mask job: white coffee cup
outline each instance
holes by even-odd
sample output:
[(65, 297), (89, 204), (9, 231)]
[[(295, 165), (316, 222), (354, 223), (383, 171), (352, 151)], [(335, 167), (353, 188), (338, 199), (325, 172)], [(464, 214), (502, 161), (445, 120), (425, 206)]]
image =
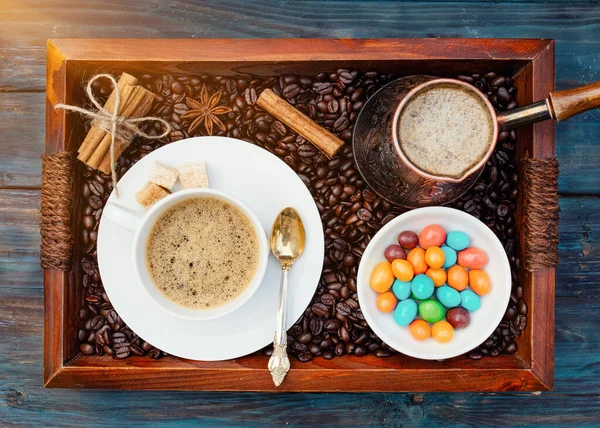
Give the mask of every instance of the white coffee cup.
[[(269, 253), (269, 248), (266, 234), (257, 216), (240, 200), (223, 192), (212, 189), (204, 188), (200, 189), (190, 189), (178, 191), (166, 197), (155, 204), (142, 216), (137, 212), (127, 207), (114, 203), (107, 204), (103, 213), (103, 219), (107, 219), (135, 233), (132, 258), (137, 275), (139, 284), (160, 309), (178, 318), (194, 321), (201, 321), (217, 319), (231, 313), (240, 307), (251, 298), (261, 284), (266, 271)], [(258, 237), (259, 249), (259, 257), (258, 266), (250, 283), (240, 295), (223, 305), (217, 307), (204, 309), (193, 309), (182, 306), (167, 298), (155, 285), (147, 268), (146, 255), (147, 241), (154, 225), (161, 215), (174, 206), (186, 200), (199, 197), (214, 198), (224, 201), (240, 209), (250, 221)], [(128, 283), (122, 286), (130, 286)]]

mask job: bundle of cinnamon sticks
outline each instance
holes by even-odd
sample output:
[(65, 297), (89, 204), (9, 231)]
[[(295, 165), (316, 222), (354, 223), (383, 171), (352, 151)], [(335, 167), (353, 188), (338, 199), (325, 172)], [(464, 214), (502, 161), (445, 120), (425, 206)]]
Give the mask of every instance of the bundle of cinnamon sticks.
[[(120, 102), (117, 114), (126, 118), (144, 117), (149, 111), (156, 96), (150, 91), (138, 85), (138, 79), (124, 72), (118, 81), (118, 86), (120, 97)], [(96, 126), (92, 126), (85, 139), (78, 149), (78, 159), (93, 168), (108, 174), (111, 169), (110, 149), (112, 138), (110, 133)], [(117, 160), (130, 142), (131, 141), (122, 141), (118, 136), (115, 140), (114, 155)], [(113, 91), (103, 107), (113, 114), (115, 105), (115, 91)]]

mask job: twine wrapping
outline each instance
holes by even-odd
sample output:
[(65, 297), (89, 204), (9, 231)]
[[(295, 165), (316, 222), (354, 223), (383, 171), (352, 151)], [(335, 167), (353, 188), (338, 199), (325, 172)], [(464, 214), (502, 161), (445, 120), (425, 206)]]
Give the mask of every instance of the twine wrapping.
[(558, 244), (559, 238), (558, 229), (559, 215), (558, 192), (558, 162), (556, 158), (550, 159), (527, 158), (522, 161), (524, 199), (523, 212), (524, 219), (523, 228), (525, 240), (524, 268), (531, 272), (555, 267), (558, 263)]
[[(111, 74), (98, 74), (89, 80), (86, 89), (86, 93), (91, 102), (98, 110), (93, 112), (80, 107), (58, 103), (53, 108), (77, 112), (92, 118), (91, 124), (101, 129), (111, 135), (110, 154), (110, 165), (113, 187), (117, 196), (119, 195), (117, 186), (116, 161), (114, 153), (115, 147), (115, 141), (117, 138), (127, 146), (130, 144), (134, 136), (141, 136), (148, 139), (154, 140), (166, 137), (171, 131), (171, 127), (169, 123), (162, 118), (154, 117), (129, 118), (118, 115), (120, 103), (120, 93), (116, 79)], [(106, 78), (110, 80), (113, 86), (115, 95), (115, 104), (112, 112), (105, 109), (94, 96), (92, 90), (92, 85), (96, 80), (101, 78)], [(142, 131), (137, 125), (137, 124), (147, 121), (157, 121), (164, 125), (165, 131), (160, 135), (156, 136), (150, 135)]]
[(73, 154), (69, 152), (61, 152), (53, 155), (42, 155), (42, 176), (40, 222), (41, 244), (40, 254), (41, 266), (45, 269), (57, 269), (65, 271), (71, 270), (72, 266), (73, 243), (72, 224), (72, 174)]

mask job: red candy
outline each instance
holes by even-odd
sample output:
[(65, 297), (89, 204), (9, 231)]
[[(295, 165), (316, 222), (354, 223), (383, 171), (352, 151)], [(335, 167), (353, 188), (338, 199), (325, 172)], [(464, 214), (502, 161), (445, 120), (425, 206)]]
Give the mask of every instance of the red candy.
[(432, 224), (425, 227), (420, 233), (418, 238), (419, 240), (419, 244), (422, 248), (426, 250), (430, 247), (435, 246), (441, 247), (445, 243), (446, 237), (446, 232), (442, 226), (436, 224)]
[(457, 263), (462, 266), (466, 268), (473, 269), (482, 269), (486, 265), (488, 260), (487, 255), (483, 250), (474, 247), (470, 247), (458, 252), (458, 258)]
[(384, 253), (385, 258), (391, 263), (392, 262), (397, 259), (406, 259), (406, 251), (401, 247), (398, 245), (394, 244), (387, 247)]
[(416, 233), (412, 231), (404, 231), (399, 234), (398, 239), (398, 243), (407, 250), (411, 250), (415, 248), (419, 243), (419, 239)]

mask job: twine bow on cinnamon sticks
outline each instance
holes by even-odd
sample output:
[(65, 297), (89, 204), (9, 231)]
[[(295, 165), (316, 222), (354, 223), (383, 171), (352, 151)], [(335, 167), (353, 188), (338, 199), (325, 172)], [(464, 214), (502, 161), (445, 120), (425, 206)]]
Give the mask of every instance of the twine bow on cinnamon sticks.
[[(100, 74), (95, 76), (88, 81), (86, 89), (87, 96), (98, 111), (91, 111), (75, 106), (63, 104), (56, 104), (54, 108), (77, 112), (90, 117), (92, 127), (78, 150), (78, 159), (90, 166), (105, 173), (111, 172), (113, 187), (118, 197), (117, 178), (115, 166), (116, 161), (123, 151), (131, 142), (136, 135), (153, 140), (163, 138), (171, 132), (171, 127), (169, 123), (161, 118), (144, 116), (150, 109), (155, 97), (153, 93), (138, 85), (138, 80), (133, 76), (123, 73), (118, 83), (111, 74)], [(92, 90), (92, 83), (101, 78), (110, 79), (114, 90), (103, 107), (94, 96)], [(149, 121), (160, 122), (166, 130), (160, 135), (150, 135), (142, 131), (137, 125)]]

